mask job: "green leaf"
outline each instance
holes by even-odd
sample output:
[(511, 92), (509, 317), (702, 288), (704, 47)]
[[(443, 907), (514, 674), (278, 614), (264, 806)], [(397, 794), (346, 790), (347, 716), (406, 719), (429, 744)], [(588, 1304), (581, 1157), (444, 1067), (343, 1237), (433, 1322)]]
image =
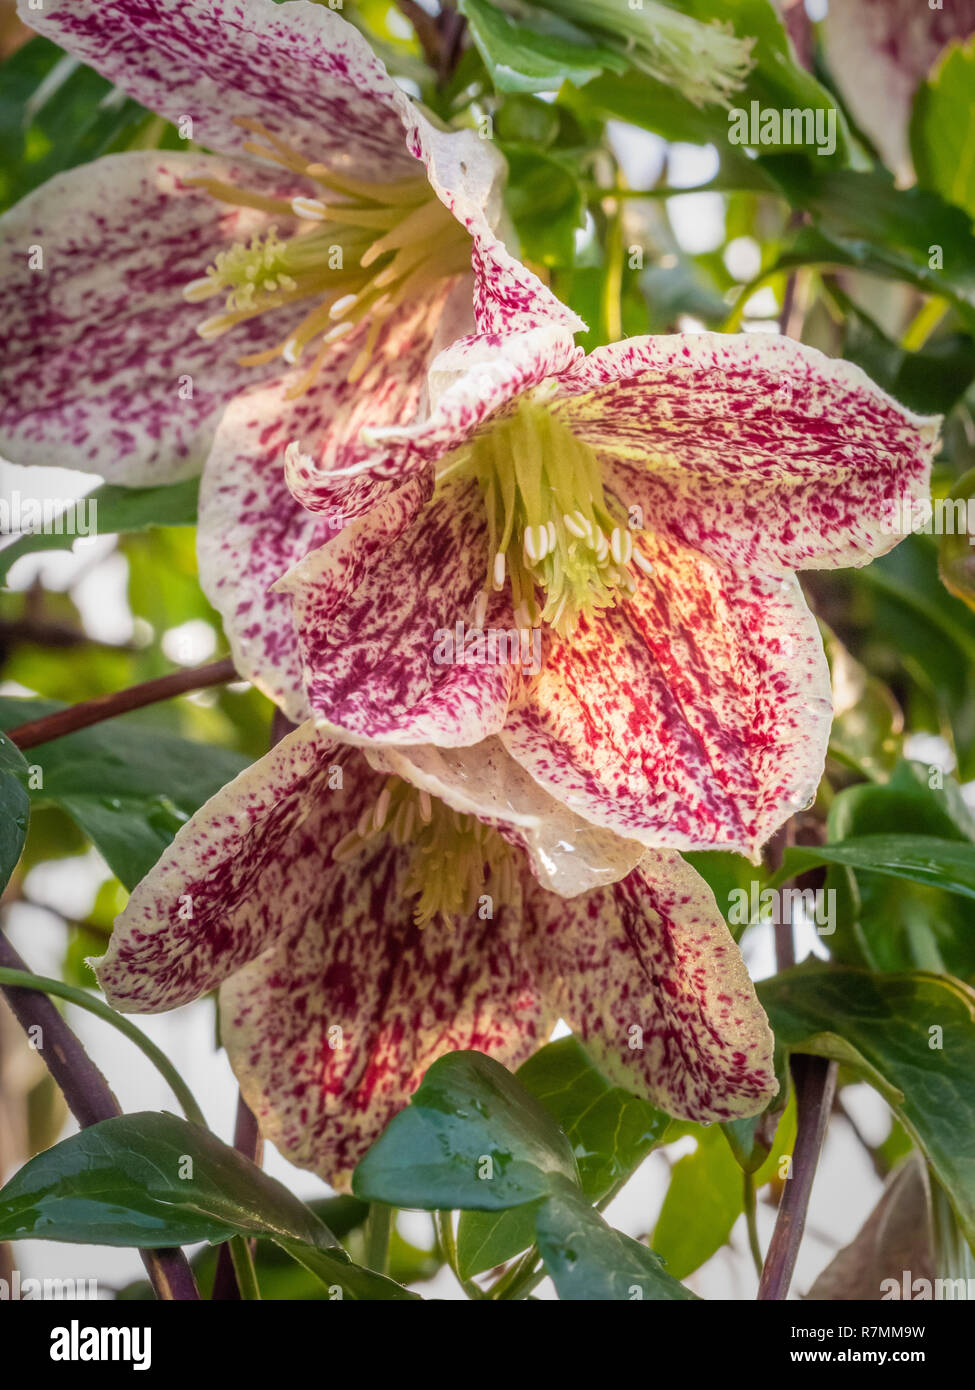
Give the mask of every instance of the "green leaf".
[(0, 1240), (27, 1238), (145, 1248), (173, 1246), (202, 1240), (215, 1243), (239, 1234), (269, 1236), (321, 1278), (351, 1297), (412, 1297), (405, 1291), (377, 1293), (374, 1286), (392, 1283), (353, 1265), (327, 1226), (280, 1183), (202, 1127), (163, 1113), (144, 1112), (108, 1119), (87, 1128), (27, 1162), (0, 1191)]
[(777, 886), (799, 873), (822, 864), (839, 864), (939, 887), (968, 898), (975, 898), (975, 845), (948, 840), (929, 835), (891, 834), (860, 835), (843, 843), (811, 847), (795, 846), (786, 851), (782, 868), (770, 884)]
[(570, 159), (540, 152), (528, 146), (517, 144), (503, 144), (502, 148), (508, 164), (509, 176), (505, 192), (505, 204), (517, 228), (525, 258), (549, 265), (571, 266), (574, 260), (576, 232), (583, 222), (583, 202), (574, 167)]
[(975, 1070), (975, 993), (958, 981), (922, 972), (882, 975), (819, 963), (807, 963), (757, 985), (759, 997), (769, 1016), (777, 1043), (792, 1050), (837, 1058), (854, 1067), (862, 1079), (882, 1090), (901, 1122), (923, 1150), (949, 1196), (969, 1241), (975, 1239), (975, 1112), (972, 1100), (972, 1080)]
[(922, 413), (947, 413), (964, 394), (975, 377), (975, 341), (967, 334), (953, 333), (940, 336), (917, 351), (906, 350), (884, 334), (880, 327), (837, 286), (830, 285), (830, 295), (844, 314), (843, 356), (858, 365), (878, 384), (909, 408)]
[(472, 38), (483, 59), (496, 91), (507, 93), (526, 93), (557, 91), (565, 80), (580, 87), (605, 70), (621, 72), (627, 67), (626, 60), (608, 48), (598, 46), (583, 34), (577, 43), (557, 34), (540, 32), (517, 23), (485, 0), (459, 0), (458, 8), (467, 19)]
[[(178, 828), (207, 800), (248, 765), (247, 760), (230, 751), (158, 733), (137, 714), (123, 717), (67, 735), (29, 750), (31, 766), (39, 768), (41, 784), (31, 797), (37, 803), (53, 802), (73, 818), (100, 851), (114, 874), (130, 889), (144, 877), (170, 843)], [(59, 702), (0, 697), (0, 727), (8, 729), (63, 708)]]
[(919, 184), (937, 192), (948, 201), (965, 210), (975, 219), (975, 107), (972, 102), (972, 93), (975, 88), (975, 37), (965, 42), (958, 41), (947, 48), (928, 80), (919, 88), (914, 101), (910, 130), (911, 149)]
[(647, 1247), (610, 1227), (577, 1190), (567, 1184), (559, 1184), (556, 1191), (538, 1208), (536, 1219), (536, 1239), (548, 1273), (552, 1278), (561, 1299), (578, 1301), (691, 1300), (697, 1298), (668, 1272), (661, 1258)]
[[(670, 1123), (669, 1117), (645, 1101), (612, 1084), (598, 1071), (577, 1039), (571, 1035), (545, 1046), (517, 1070), (516, 1079), (543, 1105), (567, 1136), (577, 1160), (583, 1191), (591, 1201), (599, 1200), (626, 1178), (661, 1140)], [(534, 1227), (531, 1207), (495, 1212), (466, 1211), (461, 1214), (458, 1229), (458, 1254), (461, 1274), (465, 1279), (503, 1263), (531, 1245)]]
[(430, 1067), (409, 1105), (395, 1117), (354, 1172), (353, 1188), (358, 1197), (399, 1207), (435, 1210), (455, 1208), (494, 1211), (535, 1201), (547, 1194), (556, 1175), (577, 1183), (578, 1177), (571, 1145), (550, 1115), (503, 1066), (479, 1052), (461, 1051), (442, 1057)]
[(134, 488), (105, 484), (94, 490), (55, 519), (52, 533), (28, 532), (0, 552), (0, 580), (4, 579), (15, 561), (25, 554), (56, 549), (70, 549), (79, 535), (78, 527), (70, 525), (77, 508), (83, 504), (86, 508), (85, 517), (91, 519), (92, 533), (102, 535), (143, 531), (153, 527), (192, 525), (196, 524), (199, 478), (191, 478), (175, 484), (145, 488)]
[(30, 801), (21, 779), (27, 776), (28, 766), (19, 749), (8, 739), (0, 735), (0, 894), (4, 889), (20, 858), (26, 838), (30, 809)]

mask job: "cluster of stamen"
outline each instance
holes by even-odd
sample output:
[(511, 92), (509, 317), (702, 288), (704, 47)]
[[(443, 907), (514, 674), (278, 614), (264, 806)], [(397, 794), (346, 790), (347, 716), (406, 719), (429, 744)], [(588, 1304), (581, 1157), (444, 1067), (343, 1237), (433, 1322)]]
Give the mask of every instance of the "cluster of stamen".
[[(633, 567), (649, 575), (654, 568), (636, 548), (625, 518), (615, 515), (618, 505), (605, 497), (601, 466), (593, 449), (570, 430), (547, 405), (525, 396), (511, 414), (490, 426), (444, 460), (439, 479), (458, 474), (476, 477), (484, 497), (489, 529), (488, 571), (475, 615), (475, 627), (482, 623), (491, 592), (500, 592), (509, 580), (516, 624), (524, 628), (543, 622), (563, 636), (572, 636), (580, 617), (614, 605), (620, 592), (634, 594), (638, 579)], [(543, 590), (543, 601), (536, 599), (537, 589)]]
[(373, 806), (364, 810), (355, 829), (345, 836), (333, 850), (333, 858), (340, 863), (353, 859), (380, 835), (388, 835), (397, 846), (410, 846), (412, 852), (408, 869), (398, 891), (416, 899), (414, 919), (421, 928), (438, 918), (450, 925), (453, 919), (477, 913), (483, 895), (488, 895), (494, 905), (511, 902), (515, 886), (515, 867), (510, 847), (496, 831), (471, 814), (462, 813), (397, 777), (389, 777)]
[(238, 119), (237, 123), (267, 143), (249, 142), (243, 148), (314, 182), (322, 191), (322, 199), (300, 195), (290, 200), (268, 196), (213, 179), (189, 179), (222, 202), (299, 220), (298, 230), (284, 238), (274, 224), (264, 233), (218, 254), (203, 276), (184, 287), (184, 297), (192, 303), (223, 294), (224, 311), (205, 320), (197, 329), (203, 337), (216, 337), (243, 321), (299, 301), (312, 300), (312, 307), (286, 339), (268, 350), (240, 358), (241, 365), (259, 365), (280, 356), (293, 366), (314, 343), (315, 357), (289, 394), (303, 394), (337, 343), (368, 320), (367, 338), (350, 367), (348, 381), (356, 382), (365, 374), (384, 324), (405, 303), (427, 299), (434, 285), (470, 267), (470, 243), (467, 233), (434, 194), (425, 175), (384, 183), (371, 183), (308, 160), (256, 122)]

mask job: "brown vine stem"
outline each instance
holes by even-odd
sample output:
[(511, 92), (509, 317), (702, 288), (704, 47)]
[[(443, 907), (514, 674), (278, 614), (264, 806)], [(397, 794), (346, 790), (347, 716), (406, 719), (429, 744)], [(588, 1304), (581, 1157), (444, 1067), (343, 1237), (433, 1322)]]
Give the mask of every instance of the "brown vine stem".
[(185, 693), (232, 681), (238, 678), (232, 659), (225, 658), (203, 666), (175, 671), (164, 676), (77, 704), (9, 730), (6, 736), (21, 749), (33, 747), (122, 714)]
[[(261, 1164), (263, 1144), (256, 1118), (242, 1095), (239, 1092), (234, 1135), (234, 1148), (257, 1165)], [(219, 1249), (211, 1297), (213, 1301), (240, 1300), (241, 1293), (234, 1267), (230, 1243), (225, 1241)]]
[(757, 1296), (759, 1300), (782, 1301), (787, 1297), (805, 1225), (808, 1206), (819, 1157), (835, 1094), (837, 1064), (818, 1057), (796, 1054), (791, 1057), (791, 1070), (796, 1093), (798, 1125), (791, 1171), (779, 1207), (775, 1227), (767, 1253)]
[[(79, 1125), (84, 1128), (123, 1113), (106, 1079), (48, 997), (37, 991), (2, 985), (3, 995), (25, 1032), (39, 1025), (44, 1045), (38, 1050)], [(187, 1260), (180, 1248), (143, 1250), (139, 1252), (157, 1298), (164, 1300), (198, 1300), (200, 1296)], [(28, 967), (4, 934), (0, 931), (0, 966), (29, 972)]]

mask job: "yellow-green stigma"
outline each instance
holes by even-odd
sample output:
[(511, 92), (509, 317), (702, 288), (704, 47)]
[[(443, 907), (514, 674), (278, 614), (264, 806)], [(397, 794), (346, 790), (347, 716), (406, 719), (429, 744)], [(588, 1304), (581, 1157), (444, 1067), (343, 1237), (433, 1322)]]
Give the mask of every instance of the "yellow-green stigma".
[[(570, 430), (544, 403), (523, 398), (513, 413), (490, 426), (445, 460), (439, 478), (458, 473), (476, 478), (484, 496), (489, 528), (489, 555), (482, 610), (490, 591), (500, 591), (509, 579), (516, 623), (525, 628), (544, 621), (562, 636), (571, 636), (581, 617), (614, 605), (619, 592), (634, 593), (637, 581), (631, 564), (649, 574), (653, 569), (635, 548), (625, 517), (613, 514), (619, 504), (607, 500), (603, 489), (600, 463), (593, 449)], [(543, 601), (536, 600), (536, 590), (543, 590)]]
[(470, 268), (469, 235), (438, 199), (424, 175), (387, 183), (366, 182), (309, 161), (254, 121), (236, 122), (268, 143), (249, 142), (244, 148), (318, 184), (323, 196), (278, 199), (212, 179), (190, 179), (222, 202), (298, 219), (298, 231), (282, 239), (278, 226), (218, 254), (203, 276), (184, 287), (184, 297), (192, 303), (223, 294), (224, 309), (198, 326), (202, 337), (216, 337), (240, 322), (299, 301), (311, 301), (309, 311), (287, 338), (269, 350), (240, 358), (241, 365), (259, 365), (280, 356), (293, 366), (312, 344), (316, 352), (308, 369), (288, 394), (296, 396), (305, 391), (337, 342), (368, 320), (369, 332), (347, 375), (350, 382), (358, 381), (366, 371), (383, 325), (404, 303), (424, 301), (439, 283)]
[(450, 925), (453, 919), (476, 914), (493, 917), (496, 904), (511, 903), (515, 882), (515, 867), (511, 849), (499, 834), (473, 815), (462, 813), (397, 777), (389, 777), (374, 805), (362, 813), (357, 826), (333, 850), (333, 858), (340, 863), (352, 859), (380, 834), (387, 834), (396, 845), (411, 847), (411, 859), (398, 892), (416, 899), (414, 919), (421, 928), (438, 918)]

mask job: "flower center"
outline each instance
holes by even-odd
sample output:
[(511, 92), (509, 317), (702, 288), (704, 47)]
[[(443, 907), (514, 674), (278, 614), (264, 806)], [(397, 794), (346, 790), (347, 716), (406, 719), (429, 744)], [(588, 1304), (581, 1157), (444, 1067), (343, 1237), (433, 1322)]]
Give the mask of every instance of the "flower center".
[(345, 836), (335, 848), (332, 857), (341, 864), (355, 857), (380, 833), (388, 834), (396, 845), (411, 847), (411, 860), (399, 892), (417, 898), (413, 917), (420, 928), (439, 917), (451, 926), (451, 919), (479, 912), (484, 895), (492, 899), (489, 916), (498, 902), (511, 902), (517, 878), (512, 851), (499, 833), (472, 815), (461, 813), (394, 775), (389, 777), (374, 805), (364, 810), (355, 829)]
[[(594, 450), (578, 437), (536, 398), (521, 398), (514, 413), (495, 423), (445, 459), (438, 479), (456, 473), (477, 478), (484, 498), (489, 526), (488, 571), (478, 610), (482, 616), (490, 591), (501, 591), (509, 578), (516, 621), (523, 628), (544, 621), (563, 637), (572, 636), (580, 617), (614, 605), (619, 591), (632, 595), (638, 582), (631, 565), (650, 575), (654, 568), (635, 547), (619, 503), (604, 494), (601, 466)], [(536, 599), (536, 589), (544, 591), (541, 603)]]
[(366, 182), (309, 161), (256, 122), (239, 119), (235, 122), (268, 143), (248, 142), (243, 148), (316, 183), (323, 197), (274, 198), (213, 179), (189, 179), (223, 202), (299, 219), (298, 230), (283, 240), (273, 224), (263, 235), (220, 252), (202, 277), (185, 286), (184, 297), (192, 303), (223, 294), (223, 311), (203, 321), (197, 331), (204, 337), (216, 337), (243, 321), (299, 301), (308, 301), (308, 313), (286, 339), (268, 350), (239, 358), (241, 365), (260, 365), (280, 355), (291, 366), (314, 344), (314, 355), (308, 369), (288, 394), (296, 397), (305, 391), (338, 341), (368, 321), (368, 335), (347, 376), (354, 383), (364, 374), (384, 323), (404, 304), (427, 297), (434, 286), (470, 267), (470, 241), (466, 230), (441, 203), (423, 175), (386, 183)]

